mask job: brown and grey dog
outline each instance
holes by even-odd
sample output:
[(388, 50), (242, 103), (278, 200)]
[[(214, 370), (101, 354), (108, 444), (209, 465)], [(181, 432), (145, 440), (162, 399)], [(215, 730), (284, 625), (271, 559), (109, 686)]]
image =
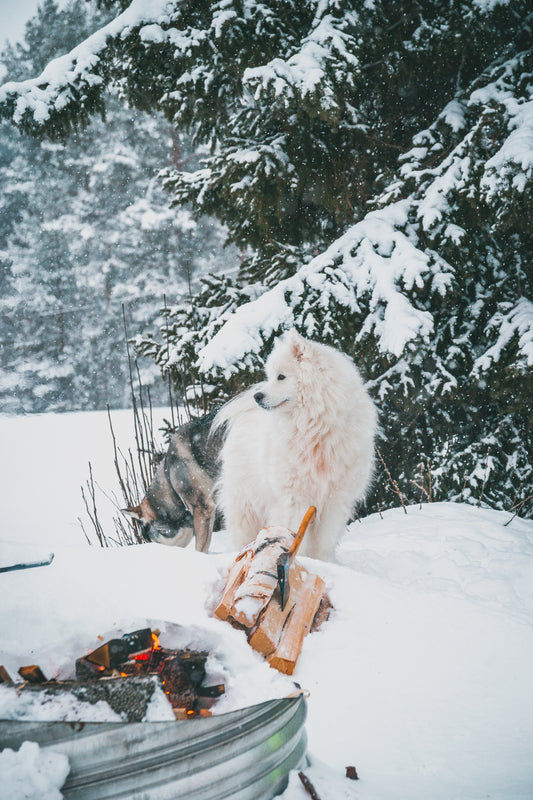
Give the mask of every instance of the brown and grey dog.
[(159, 465), (144, 497), (138, 506), (126, 509), (124, 513), (140, 521), (144, 539), (154, 542), (185, 547), (195, 535), (196, 550), (208, 552), (214, 524), (216, 510), (213, 495), (213, 487), (219, 471), (219, 455), (224, 433), (221, 429), (211, 433), (211, 427), (216, 411), (205, 416), (192, 419), (181, 427), (172, 437), (164, 459)]

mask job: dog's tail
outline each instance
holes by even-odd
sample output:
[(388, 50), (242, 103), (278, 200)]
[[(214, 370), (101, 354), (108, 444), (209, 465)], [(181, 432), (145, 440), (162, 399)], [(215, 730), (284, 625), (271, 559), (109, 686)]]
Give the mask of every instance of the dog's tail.
[(217, 413), (211, 425), (210, 436), (217, 434), (224, 428), (224, 436), (236, 418), (241, 414), (257, 408), (257, 405), (254, 399), (254, 395), (262, 384), (258, 383), (250, 387), (223, 405)]

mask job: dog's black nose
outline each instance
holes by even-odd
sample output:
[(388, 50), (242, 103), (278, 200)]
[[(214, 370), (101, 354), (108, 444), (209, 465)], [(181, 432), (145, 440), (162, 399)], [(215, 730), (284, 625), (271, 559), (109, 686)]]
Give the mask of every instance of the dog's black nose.
[(254, 394), (254, 400), (260, 405), (261, 405), (265, 397), (265, 393), (259, 391)]

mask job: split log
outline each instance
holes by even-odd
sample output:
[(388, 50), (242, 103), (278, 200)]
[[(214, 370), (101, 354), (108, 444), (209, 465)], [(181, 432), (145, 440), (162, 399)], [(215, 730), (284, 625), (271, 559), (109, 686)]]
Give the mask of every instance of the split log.
[(294, 564), (290, 572), (291, 598), (282, 611), (279, 601), (270, 603), (256, 625), (252, 630), (249, 637), (249, 642), (252, 647), (266, 657), (271, 655), (276, 649), (279, 643), (286, 624), (295, 606), (294, 598), (299, 598), (306, 578), (309, 574), (300, 564)]
[[(316, 512), (312, 506), (306, 514), (296, 534), (286, 528), (275, 526), (262, 529), (254, 541), (238, 555), (230, 570), (222, 598), (214, 612), (215, 616), (245, 630), (251, 646), (267, 658), (271, 666), (286, 674), (292, 674), (302, 646), (304, 637), (309, 631), (322, 600), (325, 607), (330, 605), (326, 595), (324, 582), (319, 576), (310, 574), (303, 566), (294, 562), (294, 558), (305, 533)], [(279, 588), (277, 564), (281, 556), (288, 557), (288, 599), (282, 604)]]
[(297, 600), (294, 604), (288, 618), (279, 643), (274, 653), (268, 657), (269, 664), (279, 671), (289, 675), (293, 674), (296, 662), (302, 647), (304, 638), (310, 630), (325, 590), (325, 584), (321, 577), (308, 572)]
[(234, 611), (232, 615), (235, 621), (246, 627), (251, 627), (257, 619), (260, 612), (269, 602), (278, 584), (276, 567), (279, 556), (283, 553), (289, 552), (294, 541), (294, 534), (286, 528), (272, 526), (262, 529), (255, 541), (253, 547), (253, 555), (244, 580), (234, 593)]
[(216, 617), (222, 620), (227, 620), (234, 603), (234, 597), (236, 591), (243, 581), (248, 570), (249, 564), (252, 554), (251, 550), (249, 549), (241, 552), (230, 568), (223, 595), (214, 613)]
[[(279, 557), (288, 552), (291, 564), (307, 529), (316, 514), (316, 508), (311, 506), (306, 513), (297, 534), (282, 526), (270, 526), (262, 529), (254, 541), (247, 546), (237, 557), (230, 571), (223, 596), (214, 614), (221, 619), (227, 619), (232, 608), (231, 615), (234, 621), (245, 627), (252, 627), (261, 612), (269, 602), (278, 584), (277, 575), (277, 565)], [(239, 564), (244, 559), (244, 564)]]

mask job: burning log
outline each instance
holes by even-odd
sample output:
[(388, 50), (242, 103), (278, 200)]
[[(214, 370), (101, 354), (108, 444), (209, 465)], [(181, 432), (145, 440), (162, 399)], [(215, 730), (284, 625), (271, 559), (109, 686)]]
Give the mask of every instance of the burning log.
[(6, 684), (10, 685), (14, 683), (13, 682), (9, 674), (5, 668), (1, 665), (0, 666), (0, 684)]
[(306, 530), (316, 511), (312, 506), (306, 514), (297, 534), (281, 526), (263, 528), (254, 541), (238, 555), (230, 570), (222, 597), (214, 613), (216, 617), (246, 631), (250, 645), (267, 658), (271, 666), (286, 674), (292, 675), (302, 647), (304, 637), (311, 629), (315, 618), (321, 617), (320, 622), (327, 618), (331, 605), (325, 593), (324, 581), (293, 561)]
[[(117, 713), (130, 722), (142, 721), (156, 690), (164, 692), (178, 719), (210, 715), (209, 707), (225, 690), (225, 685), (204, 686), (203, 682), (206, 676), (205, 665), (209, 653), (186, 650), (168, 650), (160, 646), (158, 632), (146, 628), (109, 641), (75, 662), (76, 680), (48, 680), (37, 665), (21, 667), (18, 672), (26, 682), (16, 691), (41, 691), (49, 695), (71, 693), (81, 701), (93, 704), (103, 700)], [(0, 679), (6, 683), (10, 681), (9, 674), (2, 668)]]
[(84, 657), (76, 661), (76, 675), (78, 679), (83, 679), (102, 676), (107, 671), (115, 669), (126, 663), (131, 656), (142, 651), (152, 651), (159, 648), (157, 634), (152, 632), (149, 627), (132, 633), (125, 634), (122, 638), (110, 640)]
[(30, 666), (21, 667), (18, 672), (25, 682), (32, 684), (40, 684), (46, 681), (46, 679), (39, 666), (37, 665), (28, 665)]

